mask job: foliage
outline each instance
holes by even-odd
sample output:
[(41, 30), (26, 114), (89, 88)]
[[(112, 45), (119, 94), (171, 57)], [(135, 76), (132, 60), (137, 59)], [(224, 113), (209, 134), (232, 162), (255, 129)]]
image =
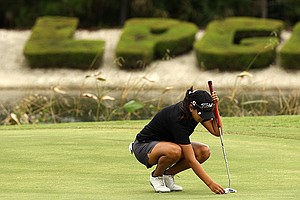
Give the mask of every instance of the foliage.
[(24, 27), (29, 28), (34, 25), (36, 19), (41, 16), (62, 16), (75, 17), (79, 18), (80, 22), (79, 26), (80, 28), (85, 27), (95, 27), (104, 25), (109, 26), (119, 25), (119, 0), (112, 0), (108, 1), (102, 0), (46, 0), (33, 1), (29, 0), (15, 1), (7, 1), (5, 0), (0, 2), (1, 7), (3, 11), (8, 17), (3, 16), (3, 24), (9, 27)]
[(49, 17), (47, 16), (45, 17), (41, 17), (37, 19), (35, 24), (32, 29), (32, 34), (31, 32), (30, 39), (32, 40), (53, 39), (63, 40), (64, 39), (68, 39), (72, 38), (76, 30), (76, 28), (79, 22), (77, 18), (65, 17), (53, 16)]
[(284, 45), (280, 51), (279, 53), (280, 59), (280, 65), (285, 68), (288, 69), (300, 69), (299, 65), (300, 61), (300, 50), (299, 46), (300, 42), (300, 22), (296, 24), (293, 30), (293, 33), (290, 39)]
[(32, 33), (24, 48), (24, 54), (28, 62), (30, 67), (64, 67), (86, 69), (90, 69), (92, 68), (101, 62), (104, 52), (105, 42), (100, 40), (74, 40), (73, 37), (78, 22), (78, 18), (56, 17), (40, 17), (33, 28)]
[[(0, 0), (0, 27), (9, 28), (28, 28), (32, 27), (36, 19), (41, 16), (63, 16), (76, 17), (80, 19), (79, 28), (111, 27), (122, 26), (126, 19), (137, 17), (169, 17), (194, 23), (201, 27), (205, 27), (210, 21), (233, 16), (263, 17), (263, 12), (267, 12), (267, 17), (284, 20), (287, 25), (291, 26), (298, 22), (300, 15), (300, 2), (293, 0), (274, 0), (270, 1), (252, 0), (200, 0), (180, 0), (176, 1), (162, 0), (84, 0), (41, 0), (37, 1), (27, 0)], [(263, 5), (263, 1), (268, 4)]]
[(276, 54), (276, 49), (275, 49), (279, 42), (277, 38), (283, 28), (283, 22), (276, 20), (264, 20), (256, 18), (233, 17), (222, 20), (216, 20), (211, 22), (208, 26), (203, 38), (195, 42), (194, 46), (199, 66), (207, 69), (234, 70), (249, 70), (250, 68), (261, 68), (270, 65), (275, 60)]
[(223, 96), (220, 100), (219, 107), (222, 116), (258, 116), (281, 115), (300, 115), (300, 93), (296, 91), (292, 91), (288, 94), (284, 94), (280, 89), (278, 92), (272, 92), (272, 95), (262, 95), (266, 92), (257, 90), (254, 92), (255, 94), (251, 93), (248, 87), (242, 85), (243, 80), (253, 76), (250, 72), (244, 71), (239, 74), (236, 78), (234, 87), (227, 92), (228, 95)]
[[(169, 87), (166, 88), (153, 97), (144, 98), (150, 91), (143, 89), (151, 87), (151, 81), (144, 77), (133, 80), (128, 80), (128, 85), (125, 85), (121, 88), (106, 88), (104, 84), (106, 80), (99, 72), (93, 73), (86, 76), (78, 94), (75, 95), (58, 87), (50, 88), (47, 94), (41, 94), (31, 95), (25, 98), (15, 106), (11, 108), (7, 108), (2, 105), (0, 116), (0, 123), (5, 125), (18, 124), (60, 123), (64, 122), (93, 121), (103, 121), (131, 119), (147, 119), (151, 118), (160, 110), (166, 106), (181, 100), (177, 97), (171, 102), (165, 98), (174, 89)], [(288, 94), (284, 93), (280, 90), (272, 92), (272, 95), (266, 93), (262, 90), (251, 91), (247, 86), (243, 85), (243, 82), (253, 75), (248, 72), (241, 72), (236, 78), (234, 87), (220, 92), (219, 95), (220, 99), (219, 108), (221, 116), (257, 116), (280, 115), (300, 115), (300, 94), (296, 91), (292, 91)], [(85, 83), (88, 79), (95, 82), (95, 86), (94, 91), (85, 88)]]
[(116, 49), (116, 55), (120, 60), (119, 67), (123, 69), (141, 69), (148, 65), (152, 60), (164, 57), (168, 53), (172, 55), (176, 55), (184, 53), (191, 49), (198, 29), (194, 24), (171, 19), (157, 18), (139, 18), (137, 19), (129, 19), (126, 23)]
[(128, 102), (123, 106), (125, 110), (129, 113), (132, 113), (138, 110), (143, 108), (144, 106), (143, 104), (134, 100), (132, 100)]

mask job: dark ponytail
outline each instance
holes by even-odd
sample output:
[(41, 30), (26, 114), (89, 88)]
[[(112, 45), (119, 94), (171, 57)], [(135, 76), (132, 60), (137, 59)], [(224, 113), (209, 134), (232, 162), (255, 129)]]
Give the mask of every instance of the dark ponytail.
[(186, 92), (185, 97), (182, 102), (182, 106), (181, 107), (179, 119), (182, 120), (188, 120), (192, 117), (190, 112), (189, 107), (190, 101), (189, 96), (193, 91), (193, 86), (191, 86)]

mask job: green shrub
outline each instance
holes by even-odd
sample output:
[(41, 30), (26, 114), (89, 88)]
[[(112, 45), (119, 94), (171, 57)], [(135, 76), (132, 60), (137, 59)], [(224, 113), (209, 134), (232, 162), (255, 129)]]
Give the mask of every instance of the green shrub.
[(34, 68), (40, 67), (51, 68), (60, 67), (73, 68), (86, 69), (95, 68), (101, 61), (103, 56), (105, 43), (104, 41), (97, 40), (76, 40), (72, 39), (78, 23), (77, 18), (57, 17), (40, 17), (37, 21), (32, 30), (32, 33), (24, 48), (24, 54), (30, 66)]
[(76, 30), (76, 28), (79, 22), (77, 18), (61, 17), (54, 16), (50, 17), (44, 17), (38, 18), (32, 30), (32, 35), (31, 33), (30, 39), (71, 39), (73, 36)]
[(294, 27), (293, 32), (291, 37), (287, 42), (282, 48), (279, 53), (280, 63), (281, 66), (288, 69), (300, 69), (300, 22), (298, 22)]
[(152, 60), (166, 56), (166, 54), (177, 55), (186, 52), (191, 49), (198, 29), (197, 26), (191, 23), (178, 21), (173, 19), (155, 18), (141, 18), (137, 19), (131, 19), (127, 21), (123, 29), (123, 32), (118, 43), (116, 50), (116, 54), (117, 58), (121, 58), (122, 62), (118, 67), (125, 69), (137, 69), (142, 68), (149, 64)]
[(239, 17), (235, 17), (231, 18), (228, 18), (224, 20), (216, 20), (210, 23), (207, 28), (204, 37), (195, 43), (194, 47), (199, 66), (207, 69), (234, 70), (247, 70), (250, 68), (260, 68), (268, 66), (275, 60), (276, 54), (275, 47), (278, 45), (280, 32), (283, 27), (283, 22), (276, 20)]

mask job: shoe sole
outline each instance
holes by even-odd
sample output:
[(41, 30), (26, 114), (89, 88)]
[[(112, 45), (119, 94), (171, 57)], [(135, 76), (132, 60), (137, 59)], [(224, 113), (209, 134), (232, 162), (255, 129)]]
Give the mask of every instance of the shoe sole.
[(171, 191), (172, 190), (168, 191), (156, 191), (154, 188), (154, 187), (150, 181), (150, 184), (153, 188), (156, 194), (157, 193), (170, 193)]

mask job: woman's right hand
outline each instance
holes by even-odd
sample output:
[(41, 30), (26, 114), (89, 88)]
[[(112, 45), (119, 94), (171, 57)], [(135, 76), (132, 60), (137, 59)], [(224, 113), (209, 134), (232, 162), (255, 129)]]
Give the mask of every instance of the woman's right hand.
[(225, 191), (223, 187), (217, 183), (216, 182), (212, 182), (212, 183), (207, 186), (212, 190), (210, 191), (214, 192), (216, 194), (225, 194)]
[(219, 102), (219, 98), (216, 93), (216, 91), (213, 91), (211, 95), (212, 98), (215, 103), (218, 103)]

